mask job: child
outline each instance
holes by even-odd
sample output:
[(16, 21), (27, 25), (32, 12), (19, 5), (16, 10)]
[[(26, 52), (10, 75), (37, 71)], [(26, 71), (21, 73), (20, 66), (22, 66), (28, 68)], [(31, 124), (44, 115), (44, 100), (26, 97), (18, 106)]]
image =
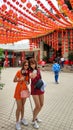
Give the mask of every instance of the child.
[(58, 85), (58, 79), (60, 70), (60, 66), (56, 60), (55, 59), (53, 66), (52, 67), (52, 71), (54, 72), (55, 78), (54, 76), (55, 80), (55, 81)]

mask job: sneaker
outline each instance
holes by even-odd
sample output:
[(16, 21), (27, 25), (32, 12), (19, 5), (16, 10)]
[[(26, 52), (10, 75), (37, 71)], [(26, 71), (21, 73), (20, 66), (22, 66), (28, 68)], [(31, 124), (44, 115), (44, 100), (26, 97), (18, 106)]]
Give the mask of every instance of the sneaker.
[(56, 83), (57, 84), (59, 84), (58, 80)]
[(54, 82), (57, 84), (59, 84), (59, 82), (57, 81)]
[(25, 120), (27, 119), (22, 119), (21, 122), (23, 125), (27, 126), (28, 124), (29, 123)]
[(21, 130), (21, 127), (19, 122), (17, 122), (16, 125), (16, 130)]
[(42, 120), (38, 118), (35, 120), (39, 123), (43, 121)]
[(39, 126), (37, 122), (38, 121), (33, 121), (35, 122), (32, 122), (33, 127), (37, 129), (39, 128)]

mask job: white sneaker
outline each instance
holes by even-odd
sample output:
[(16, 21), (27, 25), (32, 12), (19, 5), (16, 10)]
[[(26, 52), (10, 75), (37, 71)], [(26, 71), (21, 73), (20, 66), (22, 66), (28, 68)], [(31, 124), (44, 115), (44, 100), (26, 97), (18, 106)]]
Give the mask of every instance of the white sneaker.
[(39, 128), (39, 126), (37, 122), (38, 121), (33, 121), (35, 122), (32, 122), (33, 127), (37, 129)]
[(35, 120), (39, 123), (43, 122), (42, 121), (42, 120), (38, 118)]
[(29, 123), (25, 120), (27, 119), (22, 119), (21, 122), (23, 125), (27, 126), (28, 124)]
[(21, 130), (21, 127), (19, 122), (17, 122), (16, 125), (16, 130)]

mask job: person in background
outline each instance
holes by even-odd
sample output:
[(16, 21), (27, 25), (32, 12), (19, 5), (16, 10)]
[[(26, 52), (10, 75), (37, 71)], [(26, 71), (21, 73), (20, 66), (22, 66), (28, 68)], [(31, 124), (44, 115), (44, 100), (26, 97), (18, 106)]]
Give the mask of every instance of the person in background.
[(18, 62), (18, 66), (21, 66), (21, 60), (19, 58)]
[[(22, 68), (16, 72), (16, 74), (13, 81), (16, 82), (17, 82), (17, 84), (15, 90), (14, 97), (16, 100), (17, 107), (16, 110), (16, 130), (21, 130), (21, 124), (26, 125), (27, 127), (28, 123), (24, 117), (24, 108), (26, 100), (26, 98), (22, 98), (21, 95), (21, 90), (27, 90), (28, 89), (27, 84), (29, 80), (28, 71), (28, 62), (29, 61), (25, 60), (22, 65)], [(20, 118), (21, 115), (21, 120)]]
[(9, 62), (8, 60), (4, 60), (3, 67), (6, 69), (9, 65), (8, 61)]
[(55, 62), (56, 60), (59, 65), (60, 63), (60, 56), (58, 56), (55, 58)]
[(60, 69), (60, 66), (56, 60), (55, 60), (52, 67), (52, 71), (54, 72), (55, 83), (59, 84), (57, 83), (60, 83), (58, 81)]
[(60, 61), (61, 59), (61, 68), (64, 68), (64, 64), (65, 60), (64, 57), (61, 57)]
[(44, 102), (44, 91), (43, 91), (39, 89), (35, 89), (35, 85), (40, 78), (41, 80), (41, 76), (40, 69), (37, 68), (37, 63), (34, 58), (33, 58), (29, 60), (29, 67), (30, 69), (29, 76), (31, 80), (31, 94), (33, 98), (35, 106), (33, 111), (33, 115), (32, 124), (34, 128), (38, 129), (39, 127), (38, 121), (39, 122), (43, 121), (37, 117), (43, 106)]

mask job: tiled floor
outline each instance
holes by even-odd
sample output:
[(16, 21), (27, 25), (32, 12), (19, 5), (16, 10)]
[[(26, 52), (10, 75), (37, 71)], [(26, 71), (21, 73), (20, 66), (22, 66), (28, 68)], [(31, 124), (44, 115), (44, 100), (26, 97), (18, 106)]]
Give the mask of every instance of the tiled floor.
[[(66, 73), (60, 72), (59, 79), (59, 84), (55, 84), (54, 81), (54, 76), (52, 72), (46, 71), (41, 71), (43, 79), (47, 82), (47, 86), (45, 89), (45, 99), (43, 108), (40, 113), (39, 116), (43, 121), (43, 122), (39, 124), (40, 126), (39, 130), (73, 130), (73, 73)], [(14, 108), (11, 116), (9, 120), (9, 116), (12, 109), (14, 102), (15, 101), (13, 97), (15, 86), (17, 84), (13, 83), (13, 79), (16, 72), (19, 68), (6, 68), (8, 69), (3, 69), (2, 72), (1, 78), (1, 82), (5, 83), (3, 90), (0, 90), (0, 129), (3, 130), (15, 130), (15, 113), (16, 105), (15, 103)], [(31, 110), (29, 98), (28, 98), (26, 102), (25, 111), (25, 116), (29, 123), (29, 125), (27, 126), (23, 126), (22, 124), (22, 130), (34, 130), (34, 129), (31, 124), (32, 116), (32, 112)], [(33, 107), (34, 107), (34, 102), (33, 104), (32, 96), (31, 99)]]

